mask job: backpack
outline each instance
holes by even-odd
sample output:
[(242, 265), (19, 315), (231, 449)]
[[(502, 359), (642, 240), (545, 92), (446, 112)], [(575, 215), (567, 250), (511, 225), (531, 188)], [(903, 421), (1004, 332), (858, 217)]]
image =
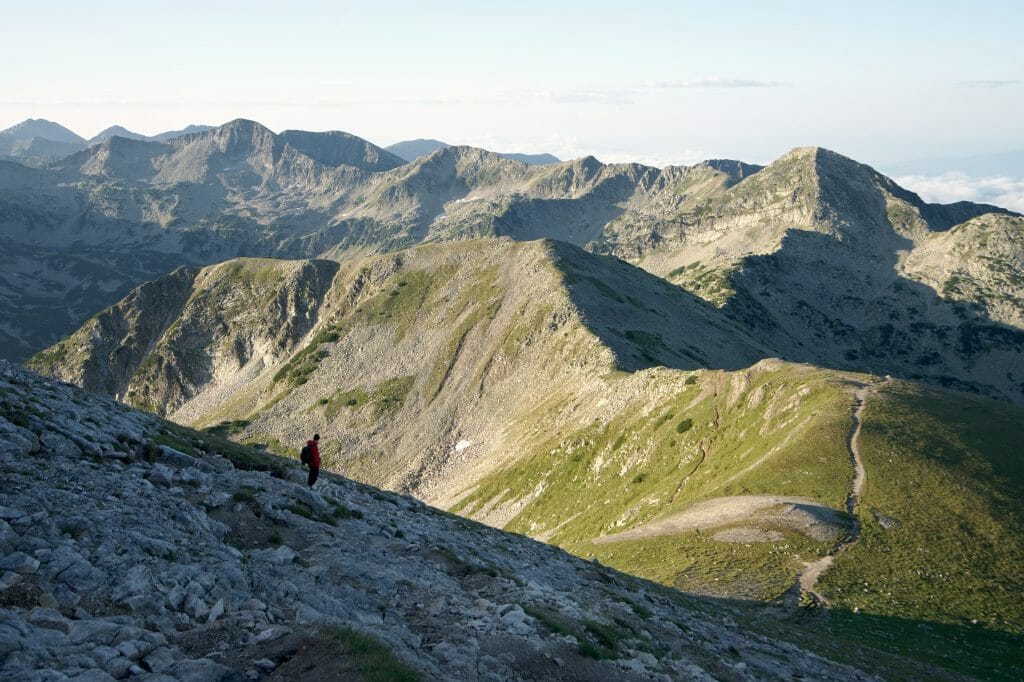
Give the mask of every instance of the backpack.
[(308, 444), (303, 446), (300, 452), (300, 461), (305, 465), (309, 465), (311, 457), (310, 448)]

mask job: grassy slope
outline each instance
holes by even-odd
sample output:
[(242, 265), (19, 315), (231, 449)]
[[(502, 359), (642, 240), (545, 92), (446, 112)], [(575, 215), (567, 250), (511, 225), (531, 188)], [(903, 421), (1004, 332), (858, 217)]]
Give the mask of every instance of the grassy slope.
[[(748, 383), (738, 381), (738, 373), (700, 372), (678, 382), (668, 397), (651, 410), (634, 411), (629, 404), (605, 426), (598, 424), (536, 443), (533, 453), (481, 481), (453, 510), (471, 515), (501, 502), (526, 502), (506, 528), (545, 538), (576, 553), (678, 589), (741, 599), (771, 600), (789, 588), (803, 563), (827, 552), (830, 545), (781, 528), (782, 539), (744, 544), (714, 541), (711, 533), (696, 532), (609, 544), (593, 544), (590, 540), (721, 495), (772, 493), (813, 497), (840, 510), (851, 480), (845, 441), (850, 429), (851, 394), (840, 374), (783, 364), (779, 370), (750, 370)], [(952, 672), (990, 679), (1018, 679), (1024, 672), (1024, 624), (1024, 539), (1019, 501), (1024, 493), (1024, 462), (1019, 455), (1024, 427), (1020, 408), (899, 382), (868, 399), (859, 445), (869, 479), (857, 513), (864, 530), (861, 540), (841, 556), (817, 587), (834, 605), (827, 617), (769, 618), (743, 616), (772, 636), (782, 635), (813, 647), (822, 627), (833, 636), (821, 649), (832, 656), (895, 656), (894, 678), (914, 677), (918, 672), (898, 662), (903, 654), (919, 658)], [(762, 453), (777, 447), (777, 452), (757, 466), (742, 474)], [(697, 467), (699, 443), (708, 451), (704, 464)], [(679, 423), (687, 419), (693, 425), (679, 433)], [(611, 386), (625, 378), (608, 377)]]
[(994, 629), (1024, 634), (1024, 514), (1019, 501), (1024, 497), (1024, 466), (1021, 410), (992, 401), (935, 391), (900, 383), (867, 404), (860, 444), (869, 479), (859, 514), (863, 523), (863, 537), (826, 577), (822, 587), (835, 603), (882, 615), (921, 617), (948, 623), (978, 623)]
[[(696, 534), (596, 545), (591, 540), (685, 508), (700, 500), (727, 495), (776, 494), (809, 497), (841, 509), (851, 474), (844, 438), (849, 429), (849, 392), (834, 374), (791, 365), (766, 365), (742, 373), (702, 372), (684, 377), (683, 373), (665, 372), (660, 377), (672, 386), (665, 399), (651, 407), (642, 393), (609, 421), (533, 444), (532, 454), (485, 478), (452, 509), (468, 515), (502, 504), (527, 503), (506, 528), (545, 538), (582, 556), (593, 556), (617, 568), (681, 588), (722, 594), (770, 598), (790, 587), (801, 561), (823, 554), (830, 546), (784, 530), (784, 540), (753, 548), (717, 541)], [(609, 394), (626, 388), (615, 385), (630, 379), (609, 377)], [(557, 423), (558, 414), (546, 416)]]

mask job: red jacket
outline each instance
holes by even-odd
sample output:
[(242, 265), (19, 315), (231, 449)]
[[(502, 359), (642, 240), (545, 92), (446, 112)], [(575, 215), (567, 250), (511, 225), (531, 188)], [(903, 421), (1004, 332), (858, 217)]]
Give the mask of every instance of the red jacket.
[(310, 468), (320, 468), (321, 462), (317, 441), (312, 440), (308, 440), (307, 445), (309, 448), (309, 456), (310, 454), (309, 464)]

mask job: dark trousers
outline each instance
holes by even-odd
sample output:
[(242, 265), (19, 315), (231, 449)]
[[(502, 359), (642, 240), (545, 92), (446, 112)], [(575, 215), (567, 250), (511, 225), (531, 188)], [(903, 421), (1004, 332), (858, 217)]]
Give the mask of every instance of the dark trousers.
[(319, 474), (319, 467), (313, 467), (311, 466), (309, 471), (308, 480), (308, 486), (311, 487), (315, 484)]

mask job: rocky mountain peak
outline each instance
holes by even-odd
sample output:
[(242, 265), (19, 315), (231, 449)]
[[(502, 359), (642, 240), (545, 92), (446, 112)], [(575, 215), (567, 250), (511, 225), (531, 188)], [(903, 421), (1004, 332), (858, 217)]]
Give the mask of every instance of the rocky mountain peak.
[(255, 121), (244, 119), (235, 119), (216, 128), (200, 136), (214, 140), (222, 153), (231, 156), (250, 153), (255, 150), (270, 151), (275, 147), (275, 134), (269, 129)]
[(745, 163), (741, 161), (728, 159), (709, 159), (696, 164), (696, 167), (702, 167), (711, 169), (726, 174), (730, 179), (730, 184), (733, 184), (765, 168), (759, 165)]

